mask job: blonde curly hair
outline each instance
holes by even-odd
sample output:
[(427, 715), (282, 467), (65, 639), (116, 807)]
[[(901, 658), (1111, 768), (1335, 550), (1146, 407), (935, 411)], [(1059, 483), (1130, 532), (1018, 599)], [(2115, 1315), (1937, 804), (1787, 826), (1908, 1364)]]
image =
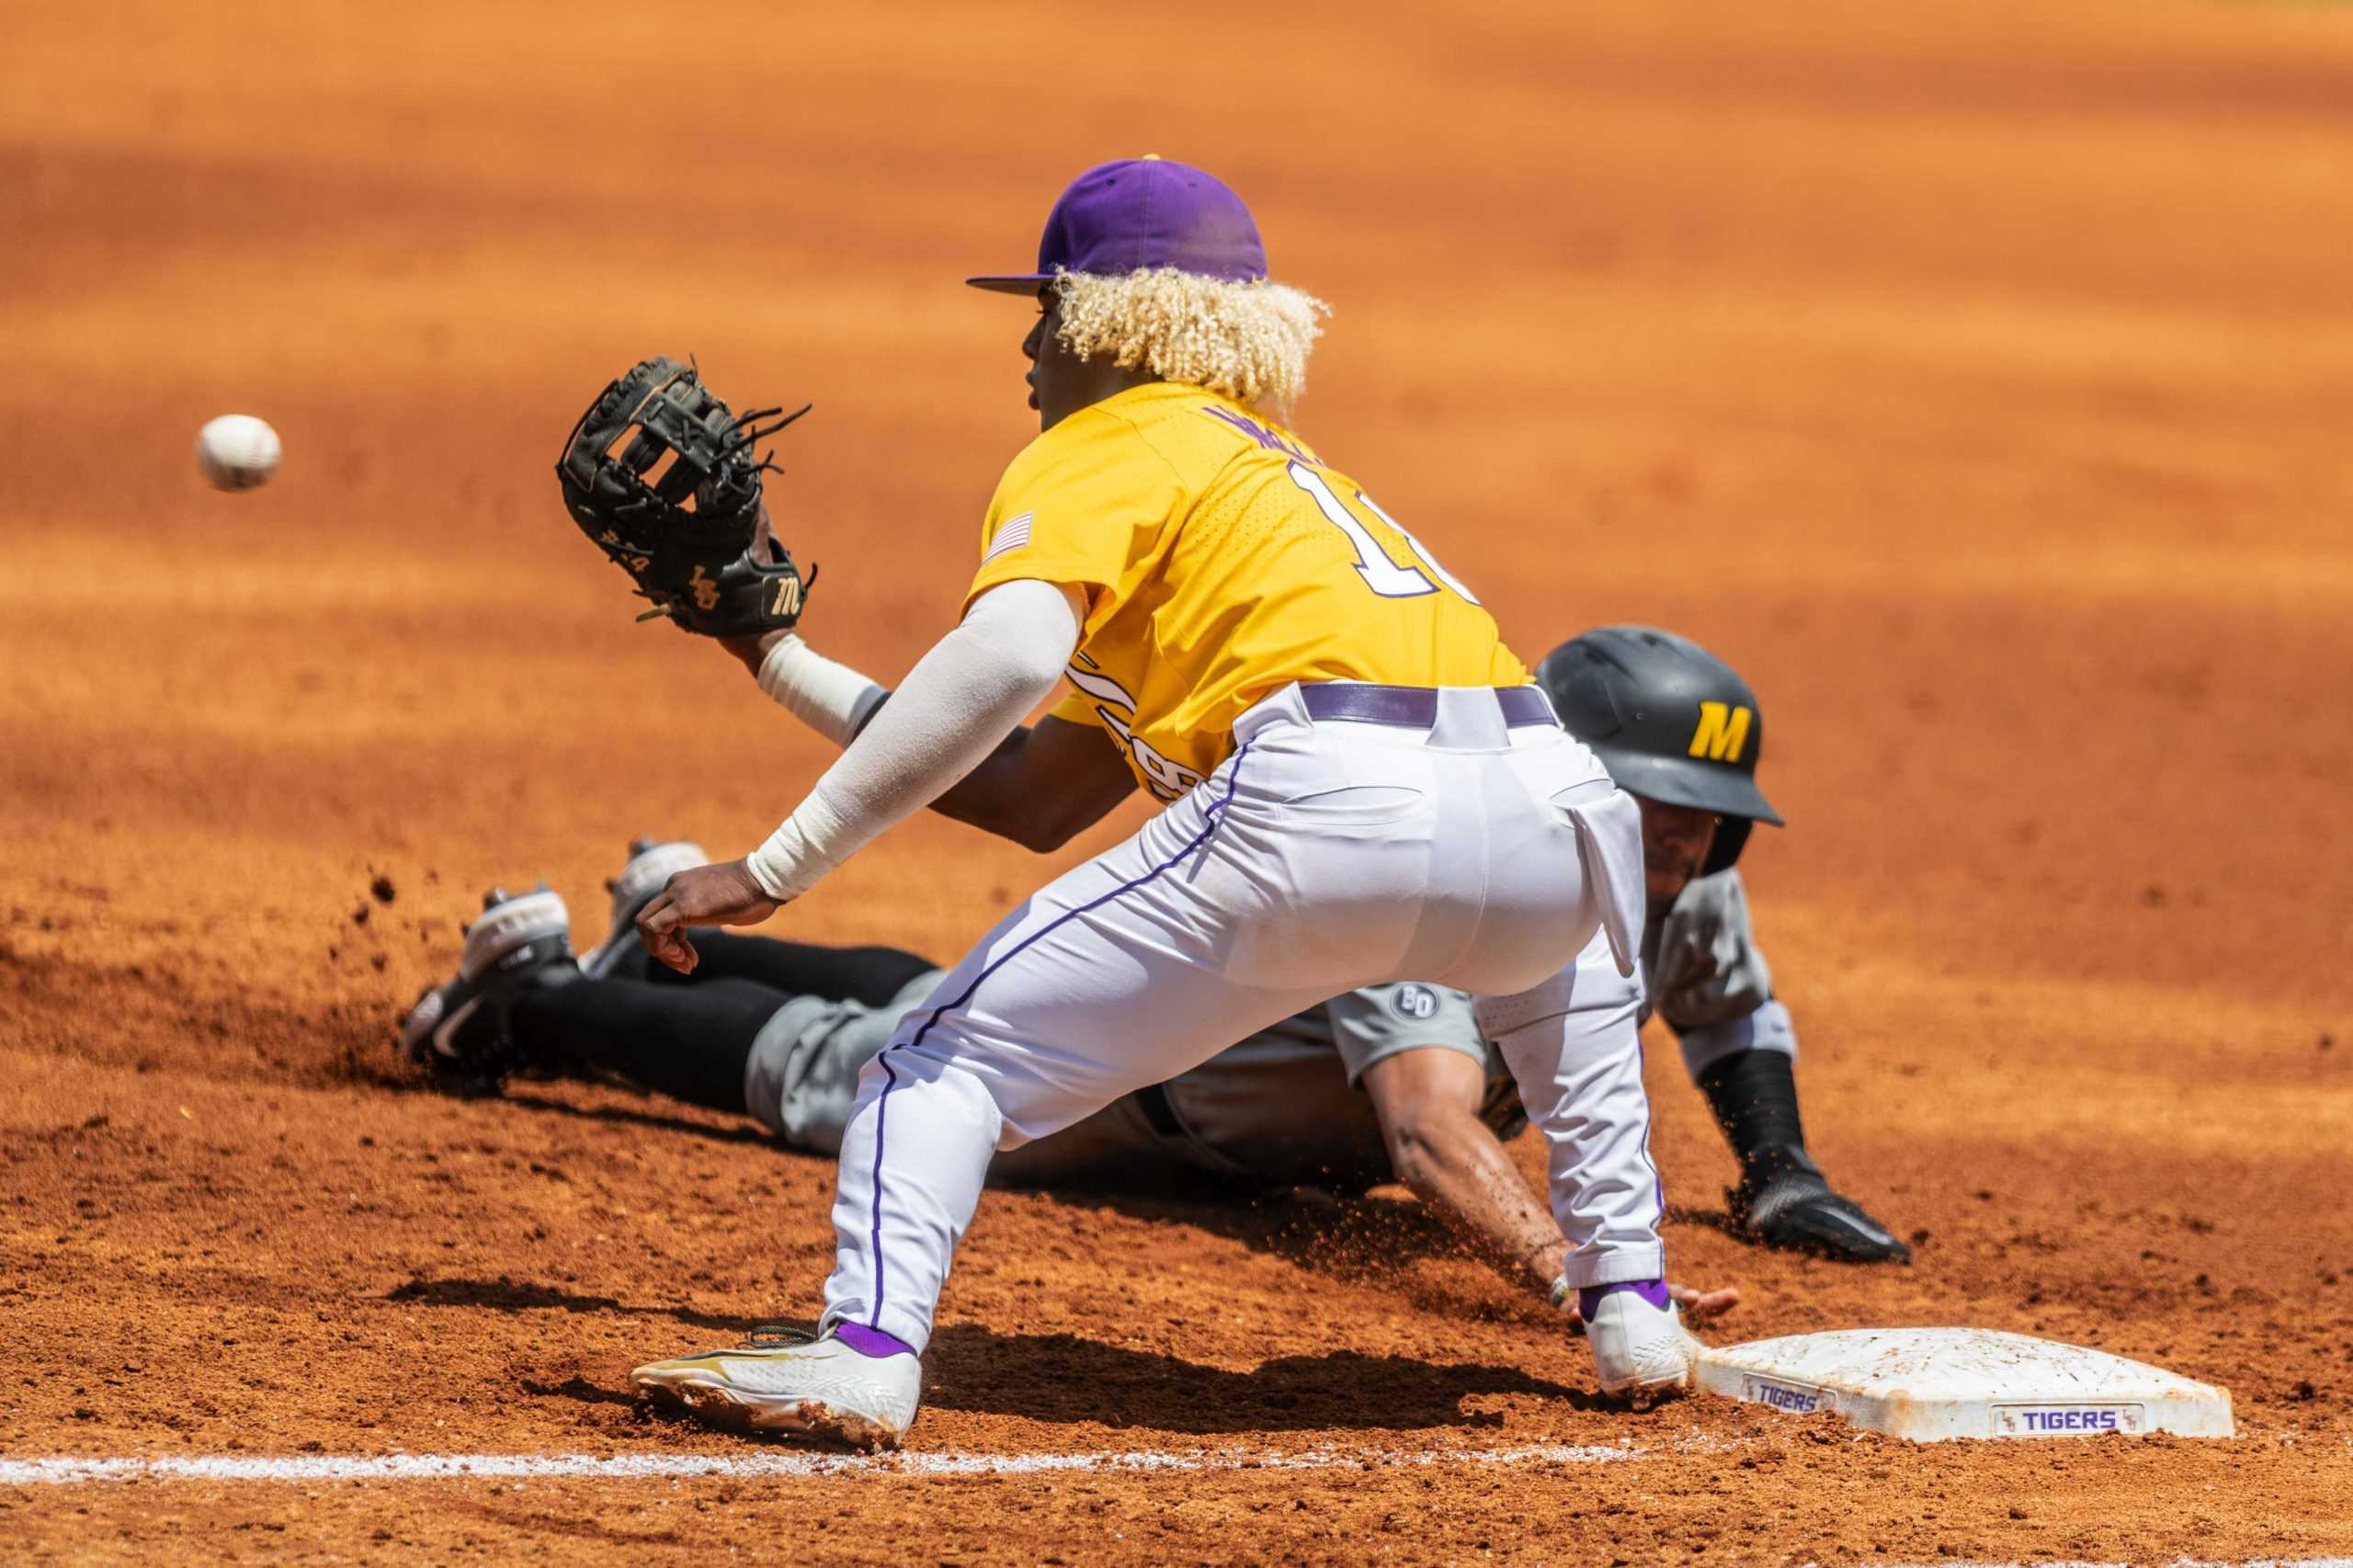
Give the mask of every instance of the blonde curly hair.
[(1286, 413), (1304, 392), (1307, 359), (1330, 306), (1297, 289), (1269, 281), (1223, 281), (1165, 267), (1110, 277), (1065, 272), (1055, 279), (1062, 312), (1058, 337), (1073, 353), (1086, 358), (1109, 357), (1122, 369), (1142, 367), (1166, 381), (1201, 386), (1244, 403)]

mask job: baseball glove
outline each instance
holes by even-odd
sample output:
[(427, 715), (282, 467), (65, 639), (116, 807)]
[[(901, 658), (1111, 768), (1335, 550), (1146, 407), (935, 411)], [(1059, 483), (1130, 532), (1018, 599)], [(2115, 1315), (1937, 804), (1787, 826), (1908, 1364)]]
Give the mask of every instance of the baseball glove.
[(808, 412), (808, 405), (762, 426), (780, 407), (737, 414), (702, 385), (696, 366), (660, 356), (642, 362), (609, 385), (576, 424), (555, 467), (568, 512), (585, 534), (629, 574), (654, 608), (640, 619), (665, 616), (688, 631), (712, 637), (747, 636), (794, 626), (815, 573), (803, 579), (786, 550), (769, 535), (762, 499), (762, 472), (781, 471), (753, 447)]

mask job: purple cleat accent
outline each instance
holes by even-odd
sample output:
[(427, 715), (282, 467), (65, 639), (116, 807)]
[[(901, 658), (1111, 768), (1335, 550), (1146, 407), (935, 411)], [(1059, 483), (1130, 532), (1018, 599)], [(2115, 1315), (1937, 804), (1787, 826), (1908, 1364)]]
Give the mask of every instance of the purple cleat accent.
[(1632, 1291), (1656, 1310), (1665, 1311), (1669, 1307), (1671, 1300), (1666, 1284), (1662, 1278), (1641, 1281), (1627, 1281), (1580, 1290), (1578, 1298), (1579, 1316), (1586, 1323), (1593, 1322), (1601, 1301), (1608, 1294), (1618, 1291)]
[(846, 1322), (836, 1324), (832, 1332), (834, 1337), (851, 1349), (869, 1358), (882, 1358), (897, 1355), (916, 1355), (913, 1347), (886, 1332), (862, 1324)]

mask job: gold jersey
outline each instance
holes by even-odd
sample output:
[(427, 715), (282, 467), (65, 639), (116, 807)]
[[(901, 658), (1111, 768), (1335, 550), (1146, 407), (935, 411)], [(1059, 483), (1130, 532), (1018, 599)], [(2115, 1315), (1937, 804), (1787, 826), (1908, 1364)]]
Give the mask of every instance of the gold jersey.
[(1161, 801), (1175, 800), (1214, 770), (1231, 752), (1233, 721), (1266, 695), (1291, 682), (1362, 681), (1416, 687), (1517, 686), (1529, 677), (1476, 598), (1347, 475), (1326, 465), (1291, 433), (1237, 403), (1199, 387), (1160, 381), (1130, 389), (1066, 418), (1029, 445), (1005, 472), (983, 521), (981, 565), (964, 604), (1007, 580), (1037, 579), (1080, 588), (1088, 608), (1069, 677), (1075, 689), (1055, 710), (1056, 717), (1104, 726), (1121, 744), (1140, 781)]

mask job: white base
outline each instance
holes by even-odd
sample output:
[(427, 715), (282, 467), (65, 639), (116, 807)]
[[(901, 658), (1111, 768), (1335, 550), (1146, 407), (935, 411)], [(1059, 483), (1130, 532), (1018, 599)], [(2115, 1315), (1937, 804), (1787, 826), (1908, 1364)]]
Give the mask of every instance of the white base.
[(2190, 1437), (2232, 1437), (2235, 1432), (2227, 1392), (2105, 1352), (2005, 1332), (1958, 1327), (1823, 1332), (1711, 1348), (1699, 1358), (1698, 1385), (1707, 1391), (1797, 1414), (1829, 1409), (1865, 1427), (1917, 1441), (2169, 1432)]

